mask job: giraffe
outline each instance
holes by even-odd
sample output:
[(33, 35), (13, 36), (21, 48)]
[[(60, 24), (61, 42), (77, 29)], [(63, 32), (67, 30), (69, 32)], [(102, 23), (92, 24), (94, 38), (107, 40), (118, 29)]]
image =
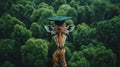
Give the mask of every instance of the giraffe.
[(57, 46), (57, 50), (54, 52), (52, 56), (53, 56), (52, 61), (53, 59), (53, 67), (67, 67), (67, 65), (65, 57), (65, 51), (64, 46), (67, 34), (70, 32), (72, 32), (75, 26), (73, 25), (68, 25), (67, 28), (65, 23), (61, 25), (54, 25), (54, 27), (50, 25), (45, 25), (45, 29), (48, 30), (46, 31), (52, 34), (54, 39)]
[(60, 49), (56, 50), (53, 54), (53, 67), (67, 67), (67, 65), (65, 57), (65, 49)]

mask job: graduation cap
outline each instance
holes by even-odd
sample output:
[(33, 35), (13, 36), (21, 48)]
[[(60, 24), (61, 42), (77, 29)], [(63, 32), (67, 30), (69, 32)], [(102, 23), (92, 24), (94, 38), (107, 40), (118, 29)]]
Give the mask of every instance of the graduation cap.
[(56, 25), (62, 26), (60, 25), (64, 24), (65, 21), (72, 18), (72, 17), (60, 16), (55, 16), (57, 17), (46, 18), (50, 21), (54, 21), (55, 22), (55, 26)]

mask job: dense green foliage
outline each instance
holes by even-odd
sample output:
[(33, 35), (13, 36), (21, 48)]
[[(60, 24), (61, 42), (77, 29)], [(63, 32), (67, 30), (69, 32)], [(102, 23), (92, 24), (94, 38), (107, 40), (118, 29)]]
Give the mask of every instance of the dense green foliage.
[(33, 66), (38, 67), (40, 66), (41, 67), (45, 67), (47, 63), (45, 62), (47, 62), (48, 48), (48, 44), (45, 40), (39, 39), (32, 39), (32, 38), (28, 40), (27, 41), (25, 44), (26, 45), (21, 46), (22, 60), (22, 62), (25, 66), (30, 67), (35, 67)]
[(71, 24), (75, 24), (77, 26), (76, 27), (72, 33), (71, 33), (67, 36), (67, 40), (65, 44), (66, 54), (66, 58), (68, 66), (69, 67), (120, 67), (120, 16), (120, 0), (0, 0), (0, 67), (52, 67), (52, 54), (56, 48), (54, 40), (52, 40), (51, 45), (48, 41), (49, 34), (46, 32), (43, 26), (48, 23), (47, 17), (62, 16), (70, 16), (73, 18), (70, 20), (65, 21), (67, 25)]
[(26, 29), (24, 26), (17, 24), (14, 26), (14, 29), (12, 35), (12, 36), (15, 41), (17, 45), (16, 46), (22, 45), (26, 42), (24, 41), (28, 41), (26, 40), (30, 38), (31, 37), (32, 37), (31, 31)]
[(12, 16), (8, 14), (9, 15), (6, 15), (1, 18), (0, 19), (0, 29), (1, 33), (0, 31), (1, 38), (4, 38), (2, 39), (7, 38), (11, 38), (11, 35), (13, 31), (14, 25), (18, 24), (21, 25), (25, 26), (25, 24), (21, 21), (15, 17), (12, 17)]

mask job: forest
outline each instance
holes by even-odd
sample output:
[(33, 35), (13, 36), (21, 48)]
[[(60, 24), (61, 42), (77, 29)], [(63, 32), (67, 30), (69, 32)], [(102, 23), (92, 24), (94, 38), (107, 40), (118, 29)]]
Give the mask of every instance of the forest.
[(73, 24), (75, 25), (75, 29), (68, 35), (65, 43), (67, 67), (120, 67), (120, 0), (0, 0), (0, 67), (52, 67), (52, 54), (56, 49), (54, 38), (50, 44), (48, 37), (49, 37), (48, 31), (47, 33), (43, 26), (48, 24), (48, 22), (47, 18), (51, 17), (60, 16), (65, 16), (72, 17), (72, 19), (68, 20), (65, 21), (66, 25)]

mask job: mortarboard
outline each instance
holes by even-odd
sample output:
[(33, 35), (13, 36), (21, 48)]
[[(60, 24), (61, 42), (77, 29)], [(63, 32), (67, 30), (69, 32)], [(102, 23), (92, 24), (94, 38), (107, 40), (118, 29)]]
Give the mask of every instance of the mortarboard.
[(57, 25), (61, 26), (65, 21), (66, 20), (73, 18), (72, 17), (60, 16), (55, 16), (57, 17), (46, 18), (50, 21), (54, 21), (55, 23), (55, 25)]

